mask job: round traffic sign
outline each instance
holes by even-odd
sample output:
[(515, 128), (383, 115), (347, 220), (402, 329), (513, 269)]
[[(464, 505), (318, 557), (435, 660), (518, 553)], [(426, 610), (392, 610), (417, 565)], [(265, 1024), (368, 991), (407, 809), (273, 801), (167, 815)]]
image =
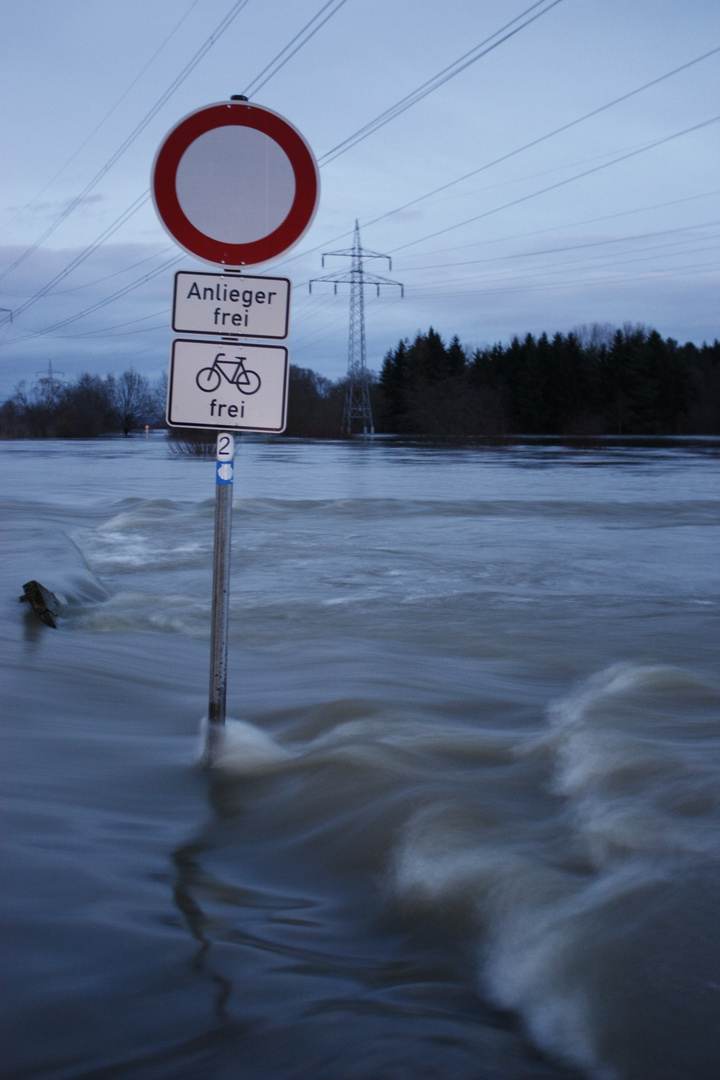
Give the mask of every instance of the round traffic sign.
[(166, 135), (153, 164), (151, 188), (157, 214), (174, 240), (189, 253), (206, 262), (238, 268), (263, 265), (280, 257), (298, 242), (312, 223), (319, 199), (319, 172), (312, 150), (294, 126), (272, 110), (242, 101), (229, 101), (206, 106), (186, 116)]

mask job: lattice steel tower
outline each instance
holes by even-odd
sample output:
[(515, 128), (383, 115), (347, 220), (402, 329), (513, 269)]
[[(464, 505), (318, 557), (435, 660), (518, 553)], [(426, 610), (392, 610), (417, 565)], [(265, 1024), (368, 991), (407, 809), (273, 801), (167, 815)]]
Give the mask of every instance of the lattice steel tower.
[(350, 283), (350, 313), (348, 359), (348, 377), (342, 425), (343, 433), (352, 434), (353, 421), (359, 421), (364, 435), (374, 434), (366, 359), (364, 307), (364, 287), (369, 284), (376, 287), (378, 296), (382, 285), (391, 285), (399, 287), (403, 296), (405, 292), (401, 283), (366, 272), (363, 263), (365, 259), (376, 258), (387, 259), (391, 270), (392, 264), (390, 256), (365, 250), (361, 247), (359, 225), (356, 219), (352, 249), (323, 253), (322, 264), (324, 268), (326, 257), (337, 256), (351, 259), (350, 269), (338, 275), (330, 275), (310, 280), (309, 285), (311, 292), (313, 281), (334, 283), (334, 292), (337, 293), (337, 284)]

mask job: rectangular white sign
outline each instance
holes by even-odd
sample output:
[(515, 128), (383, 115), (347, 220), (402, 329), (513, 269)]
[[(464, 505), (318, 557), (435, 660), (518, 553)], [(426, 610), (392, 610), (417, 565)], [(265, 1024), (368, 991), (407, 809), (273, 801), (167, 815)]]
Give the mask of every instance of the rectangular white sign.
[(286, 426), (289, 365), (288, 350), (285, 346), (178, 339), (173, 342), (169, 375), (166, 419), (169, 426), (281, 433)]
[(180, 333), (214, 334), (279, 339), (287, 338), (289, 329), (290, 293), (290, 279), (255, 276), (226, 272), (222, 273), (179, 271), (175, 276), (172, 322), (173, 330)]

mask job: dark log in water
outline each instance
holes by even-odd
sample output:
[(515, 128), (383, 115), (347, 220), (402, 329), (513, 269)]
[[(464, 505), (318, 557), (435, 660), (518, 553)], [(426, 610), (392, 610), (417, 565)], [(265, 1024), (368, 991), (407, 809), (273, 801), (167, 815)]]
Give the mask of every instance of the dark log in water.
[(58, 614), (60, 604), (57, 597), (36, 580), (31, 580), (23, 585), (24, 594), (20, 597), (21, 601), (30, 603), (33, 611), (42, 622), (53, 628), (57, 627), (54, 617)]

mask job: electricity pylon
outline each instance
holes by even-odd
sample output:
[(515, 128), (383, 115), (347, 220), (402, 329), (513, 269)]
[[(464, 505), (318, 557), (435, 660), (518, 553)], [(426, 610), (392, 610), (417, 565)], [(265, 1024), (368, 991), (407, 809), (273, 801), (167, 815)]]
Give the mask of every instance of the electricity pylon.
[(353, 421), (359, 421), (364, 435), (374, 434), (366, 365), (364, 305), (364, 287), (369, 284), (376, 287), (378, 296), (382, 285), (398, 286), (404, 296), (404, 286), (396, 281), (368, 273), (363, 266), (364, 259), (377, 258), (387, 259), (391, 270), (392, 264), (390, 256), (366, 250), (361, 247), (359, 225), (356, 218), (352, 249), (323, 253), (322, 264), (324, 268), (326, 257), (337, 256), (351, 259), (350, 269), (338, 275), (330, 275), (310, 280), (309, 287), (311, 292), (313, 281), (334, 283), (334, 292), (337, 293), (337, 284), (350, 283), (350, 314), (348, 360), (348, 377), (342, 425), (343, 433), (352, 434)]
[(49, 361), (47, 372), (35, 372), (40, 377), (36, 381), (36, 385), (39, 386), (41, 395), (45, 403), (55, 403), (59, 396), (61, 388), (65, 384), (63, 380), (57, 378), (58, 375), (64, 375), (62, 371), (59, 372), (53, 369), (51, 360)]

